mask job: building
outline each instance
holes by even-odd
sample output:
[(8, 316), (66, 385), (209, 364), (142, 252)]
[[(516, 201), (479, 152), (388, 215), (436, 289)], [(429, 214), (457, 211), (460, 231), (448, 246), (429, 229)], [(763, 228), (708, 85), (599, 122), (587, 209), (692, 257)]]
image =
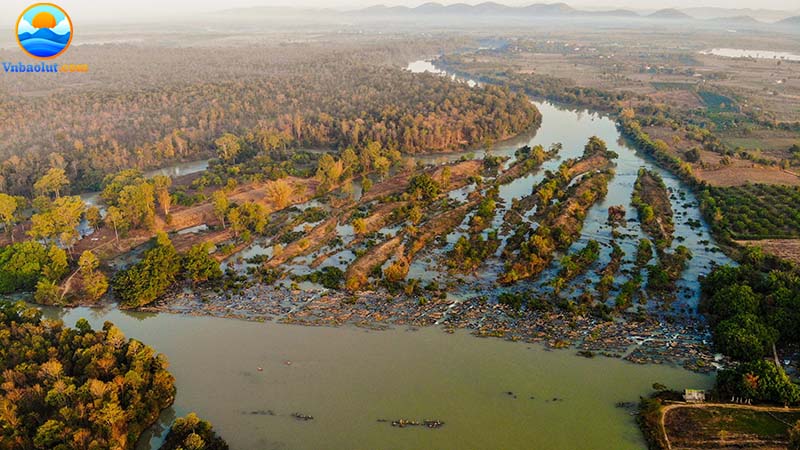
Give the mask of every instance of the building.
[(701, 390), (685, 389), (683, 396), (684, 400), (688, 403), (701, 403), (705, 402), (705, 391)]

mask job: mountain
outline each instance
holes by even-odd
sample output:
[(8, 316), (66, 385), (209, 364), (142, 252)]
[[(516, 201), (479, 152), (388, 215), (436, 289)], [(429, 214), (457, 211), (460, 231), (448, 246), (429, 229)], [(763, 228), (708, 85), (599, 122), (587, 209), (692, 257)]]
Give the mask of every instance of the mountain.
[(599, 17), (609, 17), (632, 18), (636, 18), (641, 17), (640, 14), (630, 10), (620, 9), (614, 9), (616, 10), (598, 11), (576, 11), (577, 14)]
[(575, 10), (565, 3), (554, 3), (552, 4), (533, 4), (519, 9), (526, 14), (541, 15), (566, 15), (575, 12)]
[(689, 7), (679, 9), (683, 12), (697, 19), (711, 19), (741, 17), (748, 16), (762, 22), (774, 22), (792, 15), (791, 12), (765, 9), (741, 8), (700, 7)]
[(800, 26), (800, 16), (792, 16), (794, 17), (789, 17), (782, 20), (776, 23), (777, 25), (786, 26)]
[(30, 39), (41, 39), (61, 44), (66, 44), (70, 38), (70, 34), (68, 33), (64, 35), (59, 35), (46, 28), (40, 28), (34, 34), (27, 33), (23, 33), (19, 35), (19, 40), (24, 41)]
[(753, 25), (758, 25), (763, 23), (750, 16), (745, 15), (743, 16), (721, 17), (709, 19), (709, 21), (723, 24), (744, 26)]
[(669, 8), (667, 9), (662, 9), (655, 12), (646, 16), (647, 18), (660, 19), (676, 20), (677, 19), (692, 19), (692, 17), (685, 13), (676, 9)]

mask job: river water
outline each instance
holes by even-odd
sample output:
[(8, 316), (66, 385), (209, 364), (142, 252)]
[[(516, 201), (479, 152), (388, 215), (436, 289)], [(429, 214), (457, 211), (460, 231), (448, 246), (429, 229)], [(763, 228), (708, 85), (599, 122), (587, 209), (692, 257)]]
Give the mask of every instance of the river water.
[[(164, 430), (175, 417), (196, 410), (237, 450), (302, 449), (464, 449), (640, 449), (646, 447), (629, 409), (615, 407), (617, 402), (636, 402), (656, 381), (677, 389), (710, 387), (714, 378), (665, 365), (639, 365), (604, 357), (589, 359), (576, 356), (574, 350), (549, 351), (538, 345), (492, 339), (478, 339), (461, 330), (451, 335), (437, 329), (370, 331), (353, 327), (311, 327), (165, 314), (126, 313), (111, 307), (104, 309), (45, 309), (46, 316), (62, 318), (70, 327), (83, 316), (99, 329), (104, 321), (113, 321), (129, 337), (140, 339), (168, 357), (178, 390), (174, 406), (163, 413), (161, 420), (141, 442), (138, 450), (158, 449)], [(693, 195), (676, 179), (622, 142), (612, 120), (594, 113), (563, 109), (548, 103), (536, 103), (544, 117), (539, 131), (496, 145), (495, 154), (510, 154), (521, 145), (563, 143), (562, 159), (545, 163), (545, 169), (554, 169), (565, 158), (579, 155), (590, 135), (600, 136), (620, 157), (607, 199), (590, 210), (579, 247), (589, 238), (608, 243), (611, 230), (605, 225), (608, 205), (628, 204), (637, 169), (642, 165), (658, 170), (674, 193), (677, 232), (696, 255), (680, 284), (687, 292), (675, 308), (693, 309), (696, 304), (696, 276), (709, 270), (713, 261), (726, 262), (714, 249), (706, 227), (690, 228), (686, 221), (700, 218)], [(528, 194), (545, 172), (539, 171), (503, 187), (501, 194), (505, 201)], [(378, 419), (437, 419), (446, 423), (441, 429), (396, 428)], [(632, 259), (632, 245), (641, 233), (633, 221), (626, 231), (634, 237), (620, 243)], [(435, 67), (417, 61), (409, 67), (421, 72)], [(315, 419), (303, 422), (291, 417), (292, 412), (310, 415)], [(421, 262), (413, 268), (419, 274), (427, 269)], [(629, 207), (629, 219), (636, 215)]]
[(709, 54), (732, 58), (746, 58), (769, 59), (780, 59), (794, 61), (800, 61), (800, 55), (787, 52), (781, 52), (766, 50), (753, 50), (733, 48), (715, 48), (710, 50), (701, 52), (703, 54)]
[[(535, 133), (525, 134), (496, 145), (491, 154), (513, 158), (516, 149), (523, 145), (541, 145), (546, 149), (554, 143), (563, 144), (558, 158), (546, 161), (540, 170), (500, 187), (500, 196), (505, 202), (497, 211), (494, 227), (498, 227), (513, 198), (518, 199), (531, 193), (533, 188), (543, 179), (547, 170), (555, 171), (565, 159), (580, 157), (589, 138), (594, 135), (606, 142), (608, 149), (617, 153), (615, 175), (609, 184), (607, 197), (592, 207), (587, 214), (580, 238), (569, 251), (575, 251), (585, 246), (589, 239), (598, 241), (602, 246), (600, 259), (590, 270), (571, 281), (570, 286), (562, 295), (576, 297), (580, 294), (580, 286), (599, 281), (595, 269), (606, 265), (612, 250), (610, 244), (614, 240), (625, 252), (622, 269), (632, 269), (639, 238), (646, 237), (639, 226), (636, 210), (629, 203), (640, 166), (660, 174), (671, 194), (671, 204), (674, 212), (675, 238), (671, 249), (681, 245), (691, 249), (693, 256), (677, 285), (677, 299), (668, 306), (674, 312), (694, 314), (699, 300), (698, 276), (709, 273), (715, 265), (733, 263), (715, 244), (708, 226), (703, 220), (698, 201), (689, 187), (670, 172), (661, 168), (646, 155), (638, 151), (621, 137), (613, 119), (594, 112), (564, 108), (548, 102), (534, 101), (542, 116), (541, 125)], [(434, 258), (414, 260), (409, 277), (443, 281), (448, 275), (439, 272), (440, 262)], [(608, 207), (622, 204), (626, 209), (626, 226), (616, 228), (621, 235), (613, 238), (611, 226), (607, 225)], [(451, 76), (428, 61), (414, 61), (406, 69), (416, 73), (428, 72)], [(541, 291), (550, 290), (547, 284), (561, 267), (556, 257), (550, 268), (543, 273), (535, 287)], [(477, 278), (494, 280), (503, 267), (497, 259), (487, 263)], [(468, 227), (469, 216), (460, 227), (448, 239), (449, 245), (441, 251), (447, 252)], [(656, 301), (640, 306), (649, 309), (663, 309), (664, 305)], [(619, 287), (626, 279), (621, 274), (616, 280)], [(530, 287), (528, 283), (519, 283), (521, 287)], [(475, 157), (481, 157), (484, 152), (478, 151)], [(449, 156), (455, 160), (462, 155)], [(464, 194), (473, 188), (464, 188)], [(612, 290), (612, 300), (617, 291)]]
[[(140, 339), (168, 356), (178, 391), (174, 406), (165, 412), (156, 431), (167, 426), (174, 417), (193, 411), (210, 421), (235, 450), (300, 449), (555, 449), (571, 450), (581, 448), (617, 450), (645, 448), (630, 411), (614, 406), (621, 401), (636, 402), (657, 381), (675, 388), (708, 388), (713, 378), (666, 366), (643, 366), (604, 357), (587, 359), (575, 356), (574, 350), (545, 351), (542, 346), (476, 338), (462, 331), (451, 335), (438, 329), (371, 331), (350, 327), (335, 328), (299, 326), (163, 314), (157, 315), (81, 308), (70, 310), (46, 309), (48, 317), (60, 316), (69, 326), (85, 316), (96, 329), (109, 319), (130, 337)], [(377, 419), (436, 419), (446, 422), (442, 429), (396, 428)], [(139, 450), (156, 449), (161, 438), (156, 436), (142, 441)], [(290, 417), (295, 412), (315, 416), (313, 421), (301, 421)]]

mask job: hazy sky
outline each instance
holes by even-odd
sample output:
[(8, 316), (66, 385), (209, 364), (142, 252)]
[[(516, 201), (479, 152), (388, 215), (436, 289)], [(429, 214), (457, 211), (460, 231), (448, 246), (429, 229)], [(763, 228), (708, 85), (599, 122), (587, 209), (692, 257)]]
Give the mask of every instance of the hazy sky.
[[(194, 12), (206, 12), (229, 8), (253, 6), (286, 6), (320, 8), (350, 9), (379, 4), (416, 6), (428, 0), (227, 0), (223, 1), (215, 0), (50, 0), (65, 8), (74, 21), (84, 20), (88, 21), (122, 19), (161, 16), (190, 15)], [(787, 10), (800, 10), (800, 0), (567, 0), (564, 2), (574, 7), (594, 9), (620, 7), (642, 10), (672, 7), (685, 7), (708, 6), (736, 8), (757, 8)], [(11, 28), (22, 10), (40, 0), (0, 0), (0, 28)], [(554, 2), (559, 0), (495, 0), (510, 5), (524, 5), (540, 2)], [(462, 2), (476, 4), (482, 1), (463, 0)], [(448, 4), (458, 2), (445, 0), (439, 2)]]

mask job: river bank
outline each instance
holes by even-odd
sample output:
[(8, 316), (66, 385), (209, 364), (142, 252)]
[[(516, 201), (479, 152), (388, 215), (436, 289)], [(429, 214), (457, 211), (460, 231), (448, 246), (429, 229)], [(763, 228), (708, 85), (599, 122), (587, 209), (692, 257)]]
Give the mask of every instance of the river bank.
[(641, 364), (671, 364), (701, 373), (710, 373), (724, 363), (712, 351), (709, 330), (700, 318), (690, 316), (622, 314), (611, 320), (559, 309), (516, 311), (505, 305), (489, 302), (483, 297), (460, 298), (450, 295), (445, 299), (430, 299), (393, 296), (385, 292), (363, 292), (355, 296), (344, 292), (325, 290), (291, 290), (282, 286), (253, 285), (236, 294), (183, 290), (140, 310), (147, 313), (165, 313), (238, 319), (257, 322), (271, 322), (309, 326), (355, 326), (373, 330), (396, 328), (438, 327), (447, 332), (466, 330), (477, 337), (493, 337), (507, 340), (541, 344), (548, 348), (572, 348), (585, 356), (602, 355)]

